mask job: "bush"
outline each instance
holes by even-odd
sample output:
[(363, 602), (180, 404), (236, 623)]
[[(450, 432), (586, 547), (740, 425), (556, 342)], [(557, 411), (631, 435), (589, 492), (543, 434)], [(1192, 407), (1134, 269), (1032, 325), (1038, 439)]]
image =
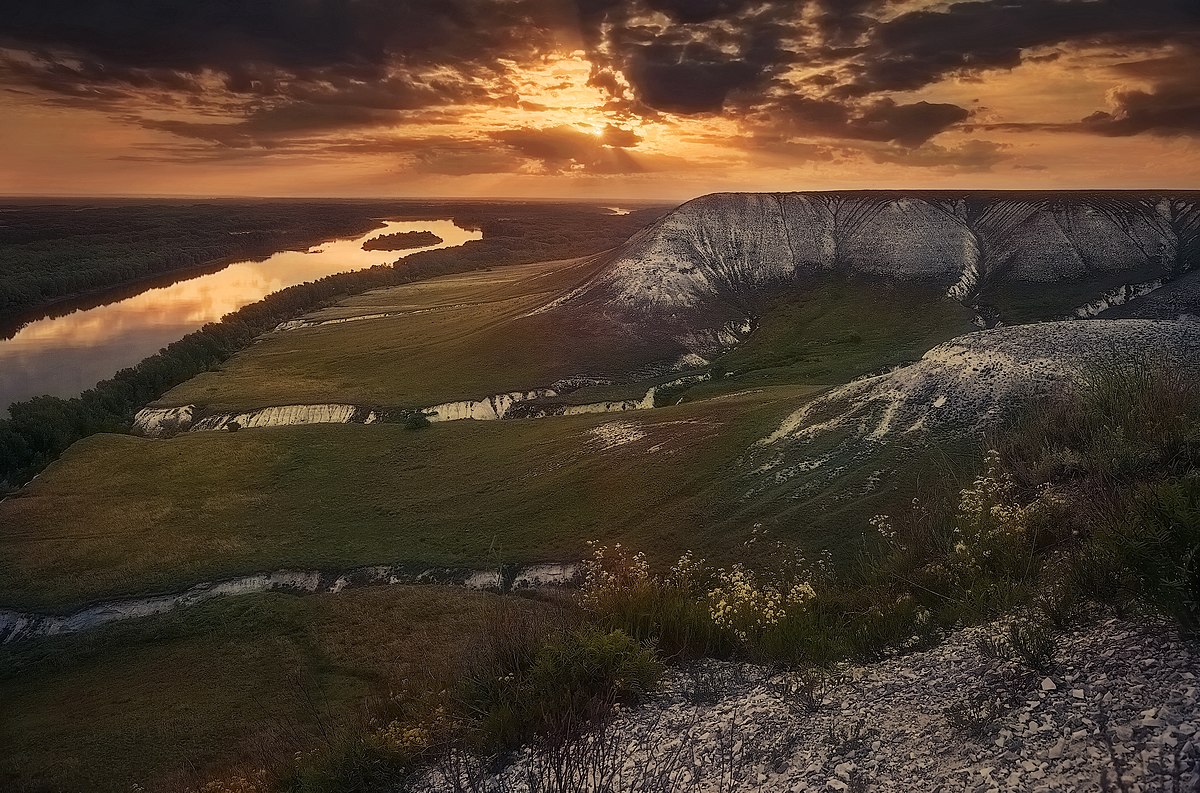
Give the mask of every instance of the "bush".
[(1057, 653), (1057, 643), (1055, 635), (1048, 625), (1037, 621), (1021, 620), (1012, 622), (1004, 636), (994, 636), (981, 638), (978, 647), (984, 656), (999, 660), (1008, 660), (1042, 674), (1052, 671)]
[(550, 740), (567, 740), (606, 716), (616, 703), (633, 701), (642, 696), (660, 676), (662, 669), (652, 652), (621, 631), (606, 632), (593, 626), (586, 626), (543, 644), (526, 663), (520, 662), (501, 675), (497, 669), (468, 681), (460, 695), (463, 708), (472, 718), (482, 746), (488, 749), (514, 748), (535, 735)]
[(652, 644), (666, 660), (675, 660), (704, 657), (729, 657), (736, 643), (732, 633), (714, 623), (706, 599), (714, 575), (703, 562), (686, 553), (665, 577), (652, 575), (644, 555), (627, 551), (619, 543), (610, 548), (591, 542), (592, 556), (583, 565), (582, 606), (592, 621), (611, 630), (620, 630), (644, 643)]
[(402, 422), (402, 424), (406, 430), (419, 430), (427, 428), (431, 425), (431, 421), (425, 413), (418, 411), (408, 412)]
[(1016, 492), (1055, 492), (1066, 506), (1055, 514), (1061, 526), (1054, 540), (1064, 545), (1066, 581), (1082, 596), (1119, 606), (1133, 597), (1174, 618), (1188, 632), (1200, 630), (1200, 495), (1200, 388), (1177, 370), (1145, 360), (1106, 365), (1089, 374), (1080, 390), (1027, 411), (997, 441), (1004, 467)]

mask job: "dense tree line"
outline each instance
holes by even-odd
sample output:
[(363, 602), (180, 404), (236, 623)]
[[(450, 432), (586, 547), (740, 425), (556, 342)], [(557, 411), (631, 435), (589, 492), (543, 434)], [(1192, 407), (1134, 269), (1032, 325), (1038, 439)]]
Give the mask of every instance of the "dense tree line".
[(253, 202), (220, 202), (198, 203), (164, 202), (145, 205), (106, 203), (95, 205), (3, 205), (0, 213), (0, 324), (8, 324), (31, 311), (61, 298), (166, 273), (224, 261), (265, 258), (277, 250), (310, 246), (328, 238), (361, 234), (379, 225), (368, 206), (350, 203), (308, 204)]
[(71, 399), (43, 396), (10, 405), (10, 419), (0, 421), (0, 491), (26, 483), (75, 441), (96, 433), (126, 431), (136, 411), (177, 385), (202, 372), (214, 368), (283, 321), (336, 302), (357, 293), (441, 275), (484, 268), (584, 255), (616, 246), (649, 221), (661, 214), (661, 210), (643, 210), (627, 216), (605, 215), (595, 207), (540, 205), (447, 206), (460, 224), (484, 229), (485, 238), (459, 247), (420, 253), (390, 265), (334, 275), (276, 292), (190, 334), (143, 361)]

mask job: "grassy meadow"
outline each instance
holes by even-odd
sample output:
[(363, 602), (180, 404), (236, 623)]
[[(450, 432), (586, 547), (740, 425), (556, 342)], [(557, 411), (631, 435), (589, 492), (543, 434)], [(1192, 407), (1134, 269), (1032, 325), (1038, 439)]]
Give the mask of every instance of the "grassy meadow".
[[(188, 433), (166, 441), (102, 434), (78, 443), (34, 483), (0, 504), (0, 522), (13, 528), (0, 535), (0, 602), (10, 607), (56, 609), (118, 595), (174, 590), (196, 582), (279, 568), (336, 569), (377, 563), (467, 567), (578, 559), (586, 552), (585, 540), (633, 541), (666, 558), (693, 547), (724, 545), (743, 528), (736, 522), (738, 461), (749, 445), (775, 427), (807, 394), (804, 387), (781, 388), (647, 412), (492, 422), (450, 422), (414, 432), (399, 425), (321, 425), (214, 433)], [(606, 449), (601, 428), (614, 423), (634, 425), (644, 436), (635, 443)]]
[(456, 668), (475, 652), (480, 638), (497, 619), (530, 618), (553, 607), (536, 601), (443, 588), (401, 586), (347, 591), (338, 595), (259, 594), (210, 602), (178, 612), (108, 626), (89, 633), (0, 647), (0, 789), (7, 791), (186, 791), (238, 767), (257, 768), (290, 762), (295, 752), (318, 750), (371, 717), (372, 704), (407, 686), (427, 684), (432, 670)]
[(202, 374), (167, 393), (156, 405), (200, 404), (217, 410), (245, 409), (284, 404), (344, 403), (409, 409), (550, 385), (559, 379), (586, 373), (624, 373), (638, 368), (653, 358), (642, 344), (615, 327), (581, 338), (546, 315), (524, 316), (587, 279), (595, 262), (583, 260), (499, 268), (434, 279), (365, 294), (314, 316), (318, 320), (393, 313), (397, 315), (356, 322), (318, 326), (269, 335), (216, 371)]

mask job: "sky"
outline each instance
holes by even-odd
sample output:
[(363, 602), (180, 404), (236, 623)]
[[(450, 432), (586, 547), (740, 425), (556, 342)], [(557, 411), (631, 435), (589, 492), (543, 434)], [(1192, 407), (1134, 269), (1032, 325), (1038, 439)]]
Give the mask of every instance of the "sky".
[(1200, 0), (360, 0), (0, 0), (0, 195), (452, 196), (678, 199), (715, 191), (940, 188), (1200, 188)]

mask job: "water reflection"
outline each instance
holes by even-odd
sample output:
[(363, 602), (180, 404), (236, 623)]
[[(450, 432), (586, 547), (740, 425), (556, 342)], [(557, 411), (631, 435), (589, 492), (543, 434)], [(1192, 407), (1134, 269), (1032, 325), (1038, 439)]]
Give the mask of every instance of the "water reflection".
[[(158, 351), (164, 346), (206, 324), (280, 289), (333, 274), (388, 263), (418, 252), (456, 246), (482, 237), (481, 232), (462, 229), (449, 220), (406, 222), (391, 221), (359, 238), (328, 242), (307, 251), (282, 251), (261, 262), (236, 262), (216, 272), (159, 288), (150, 288), (127, 299), (57, 317), (47, 317), (28, 324), (8, 340), (0, 341), (0, 406), (41, 394), (69, 397)], [(397, 252), (362, 250), (362, 243), (378, 235), (429, 230), (444, 241), (437, 245)]]

